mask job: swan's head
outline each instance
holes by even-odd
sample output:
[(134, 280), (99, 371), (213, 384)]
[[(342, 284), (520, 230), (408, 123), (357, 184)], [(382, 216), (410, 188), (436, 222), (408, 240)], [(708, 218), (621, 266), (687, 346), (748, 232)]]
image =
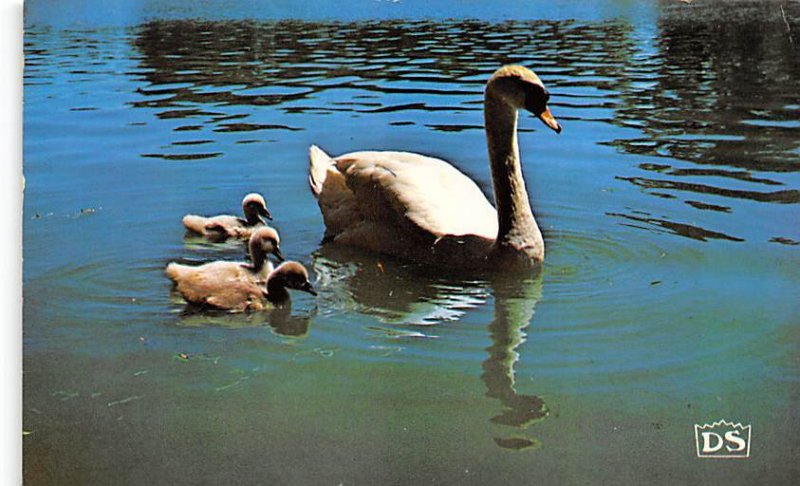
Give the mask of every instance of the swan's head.
[(301, 263), (294, 261), (288, 261), (283, 263), (270, 273), (268, 280), (268, 287), (270, 281), (279, 281), (281, 287), (285, 288), (298, 290), (306, 292), (316, 296), (317, 294), (309, 280), (309, 275), (307, 270)]
[(260, 219), (260, 217), (264, 217), (272, 221), (272, 217), (267, 208), (265, 199), (260, 194), (254, 193), (250, 193), (245, 196), (242, 202), (243, 211), (248, 220)]
[(277, 231), (270, 227), (261, 227), (252, 233), (249, 242), (249, 248), (251, 257), (255, 260), (259, 254), (264, 257), (269, 254), (273, 254), (280, 261), (284, 260), (279, 247), (280, 240)]
[(487, 96), (490, 94), (498, 96), (514, 108), (527, 110), (536, 116), (546, 125), (557, 133), (561, 132), (561, 127), (550, 111), (547, 105), (550, 96), (539, 77), (530, 69), (517, 65), (509, 65), (501, 68), (494, 73), (487, 85)]

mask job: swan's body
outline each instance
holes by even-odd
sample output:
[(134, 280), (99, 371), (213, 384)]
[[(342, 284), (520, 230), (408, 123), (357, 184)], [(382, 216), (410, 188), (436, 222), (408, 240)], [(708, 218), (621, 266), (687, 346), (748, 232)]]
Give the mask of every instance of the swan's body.
[(266, 202), (262, 196), (254, 192), (245, 196), (242, 203), (244, 218), (231, 215), (220, 215), (207, 217), (189, 214), (185, 216), (182, 221), (187, 230), (201, 235), (226, 238), (249, 239), (255, 229), (262, 227), (266, 224), (263, 218), (272, 219), (270, 214), (266, 207)]
[(279, 240), (277, 232), (273, 228), (263, 227), (254, 232), (249, 241), (251, 263), (242, 262), (216, 261), (197, 266), (190, 266), (171, 262), (166, 268), (165, 274), (176, 284), (177, 289), (186, 301), (192, 304), (236, 311), (260, 310), (265, 307), (267, 296), (265, 285), (274, 268), (266, 256), (271, 253), (282, 259), (279, 248)]
[(310, 150), (309, 184), (319, 203), (326, 227), (325, 241), (360, 247), (410, 260), (464, 269), (502, 266), (533, 267), (544, 259), (544, 242), (531, 210), (521, 170), (517, 140), (517, 108), (525, 108), (537, 115), (551, 128), (560, 133), (561, 128), (547, 109), (546, 102), (549, 96), (538, 77), (531, 70), (518, 66), (505, 66), (493, 75), (486, 88), (484, 111), (496, 208), (489, 202), (475, 183), (452, 165), (444, 161), (415, 153), (366, 151), (350, 153), (332, 158), (314, 145)]

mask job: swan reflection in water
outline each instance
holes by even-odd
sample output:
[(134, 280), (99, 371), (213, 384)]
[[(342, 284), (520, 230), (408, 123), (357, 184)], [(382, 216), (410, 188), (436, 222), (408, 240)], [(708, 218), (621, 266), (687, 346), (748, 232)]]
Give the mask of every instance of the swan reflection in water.
[[(486, 396), (499, 401), (501, 408), (489, 421), (504, 428), (502, 433), (494, 438), (495, 443), (502, 448), (518, 450), (540, 448), (539, 440), (520, 435), (521, 431), (546, 418), (549, 410), (541, 397), (534, 395), (518, 393), (515, 387), (515, 366), (520, 357), (517, 350), (526, 339), (525, 328), (530, 325), (536, 305), (542, 296), (542, 273), (535, 276), (503, 275), (480, 280), (468, 280), (448, 279), (426, 273), (420, 265), (380, 259), (375, 255), (356, 249), (327, 244), (313, 255), (312, 267), (319, 279), (317, 286), (326, 290), (322, 298), (340, 310), (370, 314), (387, 324), (386, 329), (373, 328), (393, 337), (428, 337), (435, 324), (459, 319), (468, 312), (494, 300), (494, 315), (488, 326), (491, 343), (486, 349), (488, 356), (483, 362), (481, 378), (486, 388)], [(509, 434), (506, 426), (517, 430)], [(328, 303), (320, 302), (321, 307), (329, 307)]]
[[(523, 429), (544, 419), (548, 413), (547, 406), (539, 396), (518, 393), (515, 388), (515, 374), (514, 367), (520, 356), (517, 350), (526, 339), (525, 329), (532, 320), (535, 308), (542, 296), (542, 276), (540, 272), (537, 276), (524, 279), (516, 279), (508, 276), (503, 279), (498, 278), (491, 281), (495, 303), (493, 320), (488, 326), (491, 338), (491, 344), (487, 349), (489, 356), (483, 363), (482, 379), (487, 389), (486, 396), (500, 400), (504, 410), (490, 420), (494, 423)], [(502, 447), (514, 449), (521, 449), (541, 446), (537, 440), (521, 437), (509, 437), (507, 438), (495, 438), (495, 442)]]

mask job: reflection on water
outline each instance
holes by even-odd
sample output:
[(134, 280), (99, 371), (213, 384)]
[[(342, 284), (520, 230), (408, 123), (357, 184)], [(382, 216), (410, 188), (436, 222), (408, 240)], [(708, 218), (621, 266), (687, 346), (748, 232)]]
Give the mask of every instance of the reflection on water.
[(314, 313), (306, 313), (298, 315), (293, 314), (291, 302), (287, 304), (272, 310), (267, 321), (274, 331), (280, 335), (290, 337), (302, 337), (308, 334), (311, 321)]
[[(617, 141), (613, 144), (628, 152), (676, 159), (706, 166), (718, 165), (760, 172), (798, 171), (795, 151), (800, 144), (797, 132), (798, 97), (793, 87), (800, 73), (800, 61), (795, 44), (789, 39), (791, 24), (797, 21), (796, 5), (786, 5), (790, 12), (785, 25), (780, 4), (773, 2), (744, 3), (734, 12), (721, 10), (709, 4), (694, 9), (666, 7), (659, 21), (659, 31), (652, 55), (630, 67), (633, 89), (624, 95), (617, 122), (631, 125), (643, 131), (642, 137)], [(712, 171), (704, 174), (762, 182), (752, 178), (744, 179), (742, 171)]]
[[(626, 68), (629, 87), (622, 95), (614, 123), (641, 131), (640, 135), (607, 142), (625, 153), (654, 157), (660, 162), (639, 165), (648, 175), (621, 178), (656, 196), (694, 194), (702, 201), (686, 200), (686, 204), (701, 210), (732, 211), (729, 205), (707, 204), (720, 199), (713, 196), (790, 204), (800, 203), (800, 191), (794, 187), (774, 189), (787, 184), (769, 173), (798, 172), (800, 99), (794, 86), (800, 74), (800, 57), (790, 31), (799, 29), (797, 4), (780, 5), (776, 2), (740, 2), (735, 11), (720, 8), (711, 2), (688, 9), (666, 3), (659, 21), (659, 32), (648, 55), (639, 54)], [(644, 223), (694, 238), (698, 232), (670, 228), (673, 223), (652, 218)], [(742, 235), (722, 235), (726, 240), (741, 241)], [(733, 184), (725, 179), (750, 182), (746, 185)], [(720, 233), (710, 231), (704, 237), (717, 237)]]
[[(484, 282), (479, 280), (451, 280), (447, 275), (433, 276), (423, 266), (399, 262), (374, 255), (366, 254), (361, 250), (333, 245), (326, 245), (314, 254), (313, 268), (319, 283), (329, 291), (325, 298), (331, 300), (331, 304), (340, 308), (373, 315), (385, 324), (398, 324), (414, 327), (414, 336), (425, 337), (426, 328), (439, 324), (458, 321), (465, 313), (486, 303), (488, 297)], [(393, 330), (392, 335), (400, 335), (398, 330)]]
[[(515, 382), (515, 374), (514, 367), (519, 359), (518, 348), (525, 340), (524, 329), (531, 324), (535, 307), (542, 295), (542, 279), (540, 274), (536, 279), (518, 281), (507, 281), (495, 280), (493, 284), (495, 301), (494, 319), (488, 327), (492, 338), (492, 345), (487, 349), (489, 356), (483, 363), (482, 379), (486, 385), (488, 397), (498, 399), (504, 407), (502, 413), (492, 418), (491, 422), (521, 429), (529, 426), (545, 418), (549, 412), (542, 398), (534, 395), (518, 393), (514, 386)], [(495, 438), (496, 443), (502, 447), (513, 449), (519, 449), (541, 446), (537, 440), (525, 437)]]
[[(237, 329), (255, 327), (270, 326), (276, 334), (287, 337), (302, 337), (308, 334), (314, 312), (303, 312), (299, 314), (293, 314), (291, 301), (285, 304), (275, 307), (264, 312), (252, 313), (234, 313), (196, 308), (188, 305), (180, 312), (178, 321), (176, 325), (184, 327), (201, 327), (212, 326), (233, 329)], [(184, 302), (177, 292), (173, 292), (171, 296), (174, 303), (178, 306)]]
[[(200, 22), (174, 21), (149, 23), (142, 28), (134, 44), (142, 54), (141, 67), (133, 71), (152, 84), (138, 91), (148, 96), (132, 106), (158, 108), (158, 118), (192, 119), (192, 125), (178, 126), (175, 130), (197, 127), (198, 119), (212, 125), (212, 132), (280, 130), (307, 130), (303, 125), (250, 123), (239, 121), (251, 115), (237, 111), (236, 106), (275, 106), (281, 114), (339, 115), (354, 118), (369, 114), (407, 113), (408, 119), (391, 121), (392, 126), (414, 125), (414, 112), (447, 112), (450, 123), (427, 123), (425, 127), (441, 132), (482, 131), (482, 125), (457, 122), (463, 114), (481, 111), (483, 83), (500, 64), (529, 62), (535, 58), (538, 73), (555, 75), (549, 85), (559, 86), (565, 74), (572, 76), (571, 85), (582, 88), (582, 94), (561, 93), (561, 106), (576, 106), (570, 98), (583, 99), (582, 108), (612, 108), (614, 103), (603, 99), (603, 92), (622, 69), (618, 64), (599, 62), (600, 55), (617, 59), (630, 47), (629, 26), (621, 23), (581, 24), (548, 21), (494, 24), (477, 21), (364, 22), (349, 24), (288, 21), (258, 23), (246, 22)], [(582, 65), (576, 62), (588, 49), (598, 62)], [(200, 110), (192, 106), (212, 103), (216, 110)], [(515, 45), (513, 52), (497, 47)], [(547, 58), (559, 52), (559, 60)], [(584, 71), (591, 75), (579, 78)]]
[[(472, 310), (489, 305), (493, 307), (493, 320), (486, 326), (492, 343), (487, 349), (488, 357), (483, 361), (481, 378), (486, 388), (486, 396), (499, 401), (503, 411), (489, 419), (491, 423), (518, 429), (525, 429), (546, 417), (548, 412), (544, 401), (538, 396), (518, 393), (515, 387), (515, 365), (519, 359), (518, 347), (525, 342), (525, 329), (531, 324), (536, 304), (541, 299), (543, 278), (539, 273), (536, 278), (522, 279), (505, 275), (488, 276), (488, 280), (461, 280), (451, 274), (437, 270), (437, 275), (430, 274), (430, 270), (421, 265), (388, 261), (356, 249), (327, 245), (315, 255), (313, 269), (319, 279), (318, 284), (331, 291), (322, 295), (322, 306), (344, 310), (353, 310), (374, 315), (384, 322), (384, 327), (371, 327), (392, 339), (435, 338), (429, 326), (440, 326), (455, 322)], [(501, 447), (520, 450), (540, 446), (540, 441), (524, 437), (496, 437), (495, 442)], [(493, 298), (493, 306), (489, 298), (490, 293)]]
[[(424, 20), (348, 21), (260, 20), (253, 15), (207, 15), (152, 14), (126, 28), (27, 26), (25, 41), (24, 391), (25, 475), (30, 484), (252, 483), (254, 477), (275, 484), (336, 484), (641, 483), (642, 477), (673, 483), (708, 474), (707, 465), (686, 461), (686, 425), (721, 417), (753, 423), (765, 448), (751, 458), (752, 469), (713, 469), (719, 481), (789, 483), (794, 443), (771, 424), (796, 424), (797, 283), (800, 126), (796, 85), (799, 3), (698, 1), (692, 2), (604, 2), (609, 11), (588, 16), (571, 2), (543, 2), (537, 13), (559, 9), (550, 20), (462, 20)], [(483, 84), (496, 67), (511, 61), (534, 67), (552, 93), (551, 105), (566, 131), (558, 137), (543, 133), (536, 119), (520, 117), (520, 142), (531, 200), (549, 249), (541, 275), (529, 281), (436, 274), (418, 266), (319, 244), (324, 230), (318, 209), (306, 186), (307, 146), (315, 142), (333, 154), (366, 148), (412, 150), (448, 159), (490, 193), (481, 108)], [(320, 296), (295, 295), (291, 306), (248, 315), (188, 313), (162, 274), (167, 261), (241, 260), (242, 243), (185, 238), (180, 218), (187, 213), (211, 214), (237, 207), (241, 194), (257, 191), (268, 196), (285, 255), (312, 268)], [(658, 18), (637, 17), (640, 8), (658, 10)]]

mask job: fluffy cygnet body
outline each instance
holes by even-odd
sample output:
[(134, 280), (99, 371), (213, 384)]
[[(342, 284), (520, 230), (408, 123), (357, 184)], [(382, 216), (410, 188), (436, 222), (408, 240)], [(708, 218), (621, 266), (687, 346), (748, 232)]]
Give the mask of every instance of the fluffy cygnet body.
[(206, 236), (246, 239), (250, 238), (254, 230), (266, 224), (264, 219), (273, 220), (267, 208), (265, 199), (259, 194), (251, 193), (245, 196), (242, 203), (244, 218), (231, 215), (220, 215), (208, 217), (193, 215), (184, 216), (183, 223), (187, 230)]
[[(286, 288), (295, 288), (313, 292), (305, 268), (295, 262), (288, 262), (273, 270), (273, 266), (266, 256), (272, 254), (282, 261), (277, 231), (268, 227), (261, 227), (254, 231), (249, 241), (251, 263), (242, 262), (216, 261), (197, 266), (190, 266), (171, 262), (166, 269), (166, 275), (172, 280), (185, 300), (191, 304), (235, 311), (260, 310), (265, 308), (268, 300), (275, 302), (279, 301), (287, 295)], [(267, 295), (271, 291), (274, 295)]]

